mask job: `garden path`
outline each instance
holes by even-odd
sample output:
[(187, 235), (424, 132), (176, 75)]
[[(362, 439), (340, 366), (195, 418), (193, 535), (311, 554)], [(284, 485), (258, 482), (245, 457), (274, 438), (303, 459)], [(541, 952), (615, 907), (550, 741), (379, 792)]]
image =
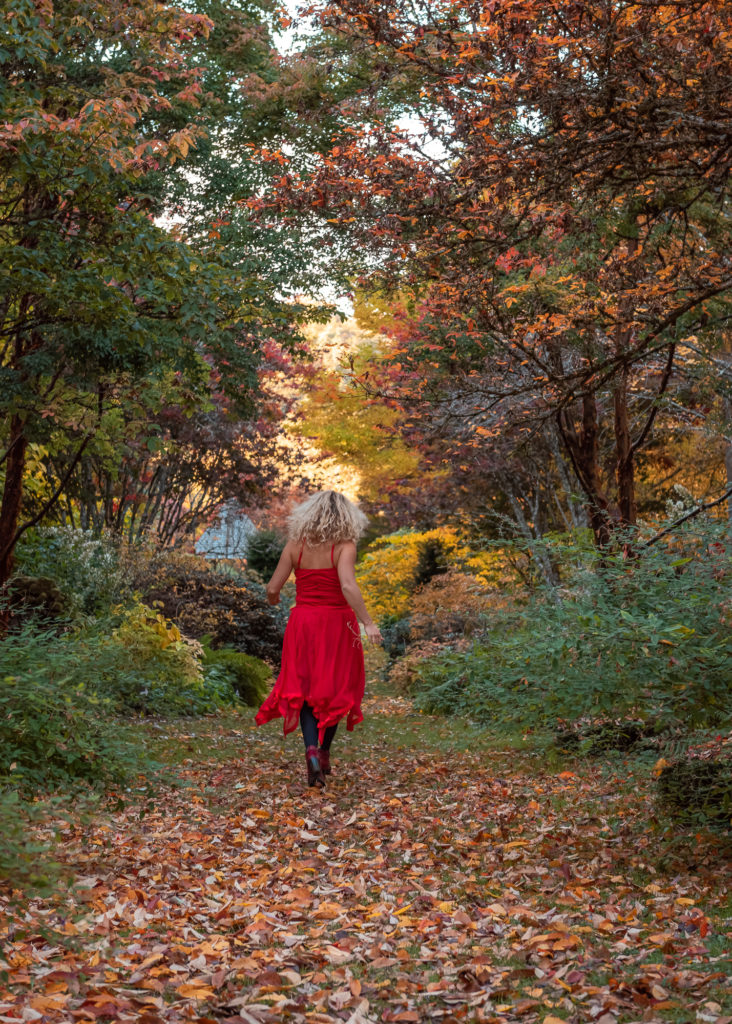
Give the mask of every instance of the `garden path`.
[(334, 774), (325, 792), (307, 790), (299, 741), (250, 726), (250, 716), (183, 724), (159, 744), (174, 761), (178, 785), (157, 794), (142, 818), (137, 805), (65, 828), (61, 855), (74, 886), (9, 910), (1, 954), (6, 966), (0, 996), (0, 1021), (247, 1022), (369, 1022), (468, 1021), (523, 1022), (732, 1021), (732, 1000), (724, 984), (729, 969), (730, 865), (713, 839), (680, 844), (659, 833), (647, 790), (620, 761), (613, 770), (585, 764), (552, 766), (536, 756), (514, 751), (495, 752), (469, 723), (418, 716), (404, 699), (382, 695), (367, 701), (365, 726), (336, 740)]

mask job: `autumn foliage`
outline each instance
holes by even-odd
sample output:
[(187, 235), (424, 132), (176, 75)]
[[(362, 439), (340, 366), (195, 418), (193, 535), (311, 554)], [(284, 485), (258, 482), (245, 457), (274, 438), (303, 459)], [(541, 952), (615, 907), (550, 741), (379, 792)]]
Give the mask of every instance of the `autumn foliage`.
[[(337, 54), (339, 45), (370, 57), (369, 83), (343, 104), (340, 131), (308, 176), (286, 167), (268, 207), (305, 217), (322, 238), (340, 232), (357, 244), (365, 286), (396, 291), (409, 300), (412, 327), (406, 344), (397, 347), (383, 390), (396, 401), (436, 410), (441, 423), (458, 416), (462, 428), (454, 449), (466, 458), (512, 433), (514, 449), (541, 424), (554, 430), (583, 494), (597, 543), (607, 543), (614, 522), (633, 525), (637, 520), (636, 463), (667, 407), (723, 337), (729, 306), (729, 178), (732, 125), (725, 85), (730, 76), (728, 5), (600, 1), (548, 6), (535, 0), (487, 0), (459, 8), (439, 0), (378, 5), (347, 0), (310, 9)], [(601, 452), (607, 432), (613, 440), (609, 460)], [(397, 124), (397, 115), (410, 115), (410, 127)]]

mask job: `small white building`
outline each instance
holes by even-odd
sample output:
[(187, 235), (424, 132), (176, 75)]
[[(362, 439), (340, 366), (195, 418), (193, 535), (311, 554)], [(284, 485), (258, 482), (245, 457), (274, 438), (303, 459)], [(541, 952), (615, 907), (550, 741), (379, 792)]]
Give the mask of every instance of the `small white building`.
[(231, 500), (222, 506), (218, 523), (205, 530), (195, 543), (195, 553), (211, 560), (241, 560), (246, 558), (249, 541), (258, 531), (249, 517), (240, 512), (237, 500)]

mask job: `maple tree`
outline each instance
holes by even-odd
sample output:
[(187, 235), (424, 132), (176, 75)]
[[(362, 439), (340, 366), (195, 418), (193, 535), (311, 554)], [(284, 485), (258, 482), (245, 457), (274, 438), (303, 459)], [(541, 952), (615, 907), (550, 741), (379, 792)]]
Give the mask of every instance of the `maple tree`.
[[(332, 148), (307, 172), (285, 166), (276, 195), (261, 205), (305, 220), (324, 246), (333, 233), (352, 240), (352, 267), (370, 287), (410, 295), (423, 344), (396, 351), (397, 372), (411, 355), (410, 390), (444, 403), (460, 401), (465, 429), (488, 444), (509, 424), (520, 427), (551, 419), (582, 489), (597, 543), (607, 543), (614, 522), (636, 523), (636, 462), (664, 408), (669, 386), (719, 343), (729, 314), (730, 150), (732, 123), (724, 82), (729, 78), (730, 9), (727, 5), (600, 0), (553, 7), (534, 0), (489, 0), (459, 9), (441, 0), (373, 5), (359, 0), (346, 0), (310, 8), (322, 30), (357, 52), (368, 51), (375, 70), (358, 95), (349, 97)], [(608, 476), (600, 456), (599, 436), (609, 426), (614, 455)], [(407, 113), (410, 127), (397, 123)]]

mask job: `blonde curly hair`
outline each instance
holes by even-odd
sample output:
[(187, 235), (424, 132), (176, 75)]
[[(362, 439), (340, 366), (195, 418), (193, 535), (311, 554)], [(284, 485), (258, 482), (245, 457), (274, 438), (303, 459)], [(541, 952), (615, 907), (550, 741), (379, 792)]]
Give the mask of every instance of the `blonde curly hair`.
[(314, 493), (293, 510), (288, 518), (288, 538), (296, 543), (305, 543), (311, 546), (327, 543), (339, 543), (345, 541), (357, 541), (369, 523), (366, 515), (352, 502), (339, 492), (331, 490)]

